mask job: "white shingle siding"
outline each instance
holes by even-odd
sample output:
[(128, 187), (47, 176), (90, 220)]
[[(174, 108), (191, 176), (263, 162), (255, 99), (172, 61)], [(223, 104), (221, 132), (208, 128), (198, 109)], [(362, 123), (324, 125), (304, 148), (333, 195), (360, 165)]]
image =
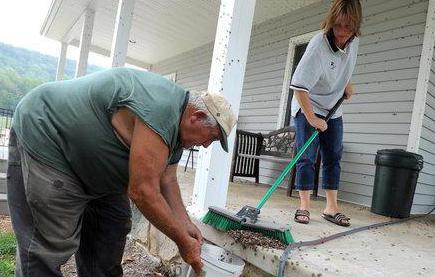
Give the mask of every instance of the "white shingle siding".
[(420, 173), (415, 195), (413, 208), (412, 212), (417, 213), (421, 213), (428, 212), (435, 204), (435, 128), (435, 60), (432, 58), (432, 63), (428, 89), (426, 100), (425, 110), (419, 150), (419, 154), (423, 155), (424, 159), (424, 165), (423, 169)]
[[(392, 0), (386, 1), (368, 0), (362, 1), (363, 7), (364, 19), (357, 63), (352, 80), (356, 94), (351, 101), (344, 104), (344, 115), (345, 129), (340, 198), (347, 201), (370, 205), (375, 172), (374, 159), (377, 150), (387, 148), (399, 148), (406, 149), (410, 125), (420, 59), (428, 2), (415, 0)], [(239, 116), (238, 128), (255, 132), (269, 132), (276, 128), (288, 48), (289, 39), (300, 35), (318, 30), (331, 1), (323, 1), (273, 19), (253, 27)], [(190, 89), (207, 89), (213, 43), (204, 46), (154, 65), (151, 70), (165, 74), (177, 71), (177, 82)], [(432, 103), (428, 101), (422, 137), (421, 152), (426, 151), (425, 164), (415, 200), (416, 206), (427, 205), (430, 201), (434, 202), (434, 175), (435, 157), (434, 135), (435, 115), (434, 93), (435, 75), (430, 88)], [(260, 164), (260, 182), (269, 184), (273, 182), (284, 166), (262, 160)]]

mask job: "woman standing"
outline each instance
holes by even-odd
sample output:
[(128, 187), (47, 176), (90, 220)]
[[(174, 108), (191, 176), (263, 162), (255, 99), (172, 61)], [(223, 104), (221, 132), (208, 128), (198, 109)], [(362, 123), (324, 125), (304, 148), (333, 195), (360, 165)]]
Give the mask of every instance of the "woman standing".
[(350, 226), (350, 219), (340, 212), (337, 203), (337, 193), (340, 177), (340, 163), (343, 147), (343, 130), (342, 111), (340, 107), (328, 122), (323, 119), (328, 112), (344, 94), (347, 100), (352, 96), (353, 90), (350, 81), (356, 62), (362, 16), (362, 10), (359, 0), (334, 0), (322, 25), (323, 32), (314, 36), (309, 43), (305, 52), (293, 75), (290, 88), (292, 88), (297, 101), (293, 101), (291, 108), (295, 123), (296, 131), (296, 146), (299, 150), (317, 128), (321, 133), (301, 157), (296, 166), (296, 187), (299, 191), (300, 201), (300, 207), (295, 214), (295, 222), (307, 224), (310, 220), (310, 193), (314, 185), (314, 168), (317, 150), (319, 146), (323, 164), (322, 171), (323, 176), (322, 187), (326, 193), (326, 206), (322, 214), (322, 218), (342, 226)]

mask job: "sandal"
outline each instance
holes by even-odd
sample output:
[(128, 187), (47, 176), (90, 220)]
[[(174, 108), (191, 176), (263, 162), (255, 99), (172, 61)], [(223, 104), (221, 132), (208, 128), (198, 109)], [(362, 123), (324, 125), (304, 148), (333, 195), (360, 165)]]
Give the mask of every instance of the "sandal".
[(321, 215), (324, 219), (333, 223), (337, 225), (345, 227), (349, 227), (350, 225), (350, 218), (346, 217), (344, 214), (340, 213), (336, 213), (335, 215), (331, 215), (323, 213)]
[[(303, 224), (308, 224), (310, 221), (310, 212), (307, 210), (297, 209), (295, 213), (294, 220), (295, 222)], [(305, 217), (309, 219), (300, 219), (300, 217)]]

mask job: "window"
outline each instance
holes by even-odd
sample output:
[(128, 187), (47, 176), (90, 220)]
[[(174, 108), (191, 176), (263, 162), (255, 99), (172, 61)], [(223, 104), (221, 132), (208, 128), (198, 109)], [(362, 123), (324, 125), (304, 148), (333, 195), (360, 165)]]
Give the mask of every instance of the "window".
[(294, 99), (293, 98), (293, 91), (289, 88), (291, 80), (292, 75), (304, 53), (308, 43), (313, 36), (321, 31), (316, 31), (314, 32), (306, 33), (306, 34), (291, 38), (289, 42), (289, 46), (288, 51), (284, 77), (281, 97), (279, 114), (278, 116), (277, 129), (290, 125), (293, 125), (291, 121), (290, 115), (291, 103)]

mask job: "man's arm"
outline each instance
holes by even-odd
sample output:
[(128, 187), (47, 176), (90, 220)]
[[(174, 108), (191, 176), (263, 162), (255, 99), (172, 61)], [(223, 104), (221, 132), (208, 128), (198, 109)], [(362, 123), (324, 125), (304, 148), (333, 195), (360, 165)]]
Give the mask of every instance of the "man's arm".
[(163, 173), (161, 180), (161, 191), (164, 197), (168, 203), (172, 211), (177, 217), (183, 221), (190, 221), (190, 220), (182, 200), (177, 178), (176, 173), (178, 164), (174, 165), (169, 165)]
[(198, 273), (201, 269), (200, 250), (200, 244), (188, 234), (187, 228), (183, 225), (182, 221), (176, 218), (166, 200), (163, 196), (160, 189), (160, 181), (163, 173), (166, 167), (166, 162), (169, 151), (161, 137), (148, 127), (136, 117), (134, 127), (130, 150), (129, 171), (129, 183), (128, 192), (129, 196), (146, 218), (157, 228), (174, 241), (177, 245), (184, 260), (191, 265)]
[(202, 243), (203, 239), (201, 233), (195, 225), (191, 221), (184, 205), (182, 199), (177, 178), (177, 170), (178, 164), (169, 165), (164, 172), (161, 181), (161, 190), (164, 197), (168, 203), (176, 217), (182, 220), (186, 226), (188, 231), (189, 235), (193, 237)]

